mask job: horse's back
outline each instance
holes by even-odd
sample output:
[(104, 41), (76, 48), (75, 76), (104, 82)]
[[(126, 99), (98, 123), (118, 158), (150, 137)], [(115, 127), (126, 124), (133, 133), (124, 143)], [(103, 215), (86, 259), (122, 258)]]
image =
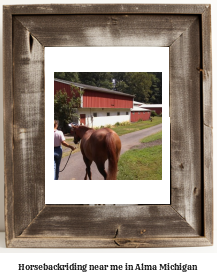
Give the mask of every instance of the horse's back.
[(94, 161), (98, 161), (105, 162), (108, 158), (106, 142), (106, 136), (109, 132), (109, 130), (105, 128), (103, 128), (101, 129), (95, 130), (91, 135), (89, 139), (89, 142), (91, 146), (91, 150), (93, 158)]
[(121, 141), (119, 137), (116, 132), (112, 130), (109, 128), (102, 128), (97, 130), (96, 130), (92, 133), (91, 138), (92, 139), (97, 143), (103, 143), (101, 144), (105, 147), (106, 142), (106, 138), (110, 137), (118, 147), (121, 147)]
[[(113, 150), (117, 153), (118, 157), (120, 152), (121, 146), (121, 142), (119, 136), (112, 130), (108, 128), (100, 128), (102, 129), (95, 130), (91, 135), (88, 140), (90, 142), (88, 142), (91, 147), (92, 157), (93, 155), (93, 160), (104, 160), (104, 161), (108, 159), (108, 154), (110, 150), (110, 148), (116, 148)], [(110, 144), (109, 141), (113, 140), (113, 144)]]
[(103, 150), (105, 153), (105, 150), (107, 150), (106, 154), (108, 155), (109, 152), (107, 151), (113, 151), (113, 149), (116, 153), (118, 157), (121, 149), (121, 141), (119, 137), (116, 132), (108, 128), (101, 128), (103, 129), (96, 130), (92, 135), (92, 136), (96, 136), (96, 140)]

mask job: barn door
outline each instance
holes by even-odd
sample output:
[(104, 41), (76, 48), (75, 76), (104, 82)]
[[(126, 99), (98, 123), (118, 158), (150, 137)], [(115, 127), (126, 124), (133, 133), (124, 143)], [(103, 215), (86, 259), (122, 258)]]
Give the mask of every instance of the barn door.
[(86, 119), (85, 121), (86, 117), (86, 114), (80, 114), (80, 125), (86, 125)]

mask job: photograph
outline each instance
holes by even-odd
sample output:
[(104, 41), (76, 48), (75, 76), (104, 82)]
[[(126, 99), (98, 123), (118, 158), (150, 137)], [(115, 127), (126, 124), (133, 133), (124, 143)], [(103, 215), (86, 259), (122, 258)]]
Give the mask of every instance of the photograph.
[[(214, 96), (213, 61), (211, 26), (215, 32), (215, 25), (211, 24), (211, 13), (215, 14), (216, 4), (185, 4), (149, 4), (143, 3), (115, 4), (55, 4), (15, 5), (10, 1), (3, 8), (3, 64), (4, 180), (4, 233), (1, 243), (2, 253), (17, 253), (16, 261), (5, 254), (2, 255), (2, 270), (18, 272), (20, 276), (35, 275), (59, 276), (58, 268), (66, 277), (84, 272), (91, 276), (117, 274), (126, 276), (146, 274), (153, 276), (157, 274), (168, 277), (187, 272), (193, 277), (215, 273), (214, 253), (216, 253), (216, 216), (213, 175), (213, 136)], [(54, 121), (54, 140), (52, 136), (52, 121)], [(204, 253), (209, 260), (204, 263)], [(18, 253), (26, 253), (26, 259)], [(39, 253), (34, 257), (28, 253)], [(97, 259), (92, 253), (98, 253)], [(54, 252), (64, 254), (59, 256)]]
[(54, 72), (54, 180), (87, 180), (161, 180), (162, 178), (162, 72)]
[[(46, 47), (45, 52), (45, 103), (45, 204), (52, 204), (170, 204), (170, 126), (169, 103), (169, 48), (151, 47), (54, 47)], [(54, 120), (54, 140), (52, 136), (53, 132), (51, 124)], [(80, 63), (81, 56), (86, 65)], [(162, 118), (162, 109), (165, 113)], [(134, 190), (132, 192), (132, 181)]]

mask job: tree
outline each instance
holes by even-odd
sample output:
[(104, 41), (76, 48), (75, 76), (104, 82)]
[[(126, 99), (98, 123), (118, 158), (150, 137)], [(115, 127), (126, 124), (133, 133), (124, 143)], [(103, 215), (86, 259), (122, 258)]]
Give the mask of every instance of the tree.
[(150, 103), (156, 104), (160, 103), (161, 105), (162, 101), (162, 72), (158, 72), (156, 73), (152, 73), (152, 84), (151, 88)]
[(79, 83), (80, 82), (79, 79), (79, 73), (73, 72), (55, 72), (54, 74), (54, 78), (56, 78), (69, 81), (75, 82)]
[(76, 108), (80, 107), (80, 104), (81, 96), (83, 93), (79, 88), (75, 86), (71, 86), (71, 91), (68, 95), (66, 91), (61, 91), (61, 90), (56, 93), (54, 97), (54, 118), (58, 120), (59, 120), (59, 125), (64, 134), (68, 132), (68, 124), (73, 121), (74, 118), (78, 118), (78, 114), (76, 112)]
[(112, 73), (106, 72), (90, 72), (84, 73), (86, 72), (80, 72), (79, 75), (80, 82), (84, 84), (93, 86), (106, 88), (109, 89), (113, 89), (112, 77)]
[(149, 102), (150, 94), (151, 94), (152, 78), (153, 78), (152, 74), (145, 72), (129, 72), (125, 73), (117, 73), (115, 76), (116, 91), (121, 91), (128, 94), (135, 95), (135, 100), (141, 102)]
[(116, 91), (125, 92), (127, 91), (129, 86), (128, 85), (126, 82), (127, 82), (126, 77), (126, 73), (122, 72), (116, 72), (114, 73), (113, 74), (114, 83), (115, 87), (114, 88)]

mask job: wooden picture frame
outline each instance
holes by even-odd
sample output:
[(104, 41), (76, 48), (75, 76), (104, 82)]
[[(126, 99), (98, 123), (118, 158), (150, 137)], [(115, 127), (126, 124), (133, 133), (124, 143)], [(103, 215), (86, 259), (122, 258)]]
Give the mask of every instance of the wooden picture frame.
[[(213, 170), (212, 155), (212, 93), (211, 36), (211, 5), (186, 5), (110, 4), (74, 5), (36, 5), (4, 6), (4, 126), (6, 243), (6, 247), (51, 247), (60, 248), (85, 247), (158, 247), (207, 246), (213, 244), (213, 185), (212, 174)], [(45, 143), (44, 110), (44, 49), (48, 46), (97, 47), (112, 46), (151, 46), (170, 47), (170, 108), (171, 130), (171, 205), (98, 206), (78, 205), (45, 205), (44, 199), (45, 183), (45, 158), (44, 149)]]

